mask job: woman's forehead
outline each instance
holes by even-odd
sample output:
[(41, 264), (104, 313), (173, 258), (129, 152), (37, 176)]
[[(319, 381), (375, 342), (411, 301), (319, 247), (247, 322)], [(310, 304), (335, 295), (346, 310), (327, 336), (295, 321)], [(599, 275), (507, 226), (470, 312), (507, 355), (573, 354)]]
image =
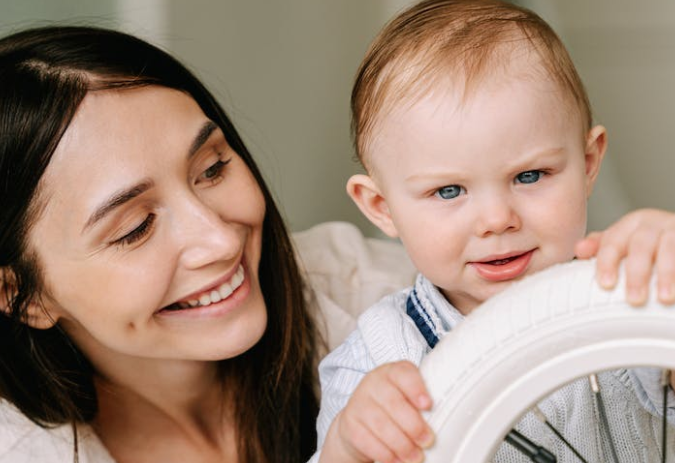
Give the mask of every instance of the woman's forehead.
[(150, 157), (152, 151), (172, 148), (177, 149), (183, 148), (182, 144), (189, 144), (196, 131), (208, 120), (194, 100), (182, 92), (161, 87), (145, 87), (136, 89), (110, 90), (89, 93), (84, 99), (56, 149), (50, 164), (50, 169), (66, 164), (77, 170), (77, 166), (100, 165), (105, 162), (120, 161), (127, 159), (141, 161)]
[(183, 92), (161, 87), (142, 87), (144, 88), (92, 92), (86, 96), (58, 145), (41, 182), (41, 197), (64, 202), (78, 203), (94, 201), (115, 191), (127, 183), (166, 171), (170, 160), (186, 157), (195, 138), (208, 120), (194, 100)]

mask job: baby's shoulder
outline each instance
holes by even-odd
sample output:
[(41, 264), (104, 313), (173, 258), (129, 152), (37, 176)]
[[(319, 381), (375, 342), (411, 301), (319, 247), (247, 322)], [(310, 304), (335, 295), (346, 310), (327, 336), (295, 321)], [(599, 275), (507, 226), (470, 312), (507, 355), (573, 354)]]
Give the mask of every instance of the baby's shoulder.
[(406, 301), (413, 288), (412, 286), (386, 296), (366, 310), (357, 320), (357, 330), (370, 355), (376, 364), (381, 364), (401, 360), (409, 360), (418, 365), (426, 352), (426, 343), (413, 322), (406, 312)]
[(373, 326), (405, 323), (405, 321), (408, 317), (406, 313), (406, 302), (408, 297), (414, 286), (410, 286), (398, 291), (388, 294), (372, 305), (367, 309), (358, 317), (357, 322), (359, 329), (366, 327)]

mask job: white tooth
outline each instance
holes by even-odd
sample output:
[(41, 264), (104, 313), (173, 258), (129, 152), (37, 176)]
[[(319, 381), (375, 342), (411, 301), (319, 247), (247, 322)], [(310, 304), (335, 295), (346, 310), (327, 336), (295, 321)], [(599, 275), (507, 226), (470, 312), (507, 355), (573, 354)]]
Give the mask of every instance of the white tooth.
[(188, 308), (191, 306), (186, 302), (181, 302), (177, 304), (179, 305), (178, 306), (183, 309)]
[(210, 298), (212, 303), (216, 303), (220, 301), (222, 299), (221, 296), (218, 291), (214, 290), (210, 292)]
[(205, 306), (210, 304), (211, 302), (211, 300), (210, 295), (206, 294), (204, 294), (199, 298), (199, 302), (201, 306)]
[(235, 288), (239, 287), (243, 281), (244, 280), (243, 269), (241, 266), (240, 268), (234, 276), (231, 281), (232, 286)]
[(188, 302), (189, 306), (193, 308), (199, 305), (200, 304), (199, 300), (189, 300)]
[(219, 294), (222, 299), (224, 299), (228, 297), (232, 294), (233, 290), (229, 283), (224, 283), (219, 289)]

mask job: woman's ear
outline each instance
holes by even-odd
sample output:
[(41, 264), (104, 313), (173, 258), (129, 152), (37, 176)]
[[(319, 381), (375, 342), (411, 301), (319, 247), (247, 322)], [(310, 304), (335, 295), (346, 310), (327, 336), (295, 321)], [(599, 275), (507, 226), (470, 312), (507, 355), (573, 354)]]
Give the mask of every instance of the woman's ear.
[[(11, 302), (15, 298), (18, 291), (15, 274), (11, 269), (5, 267), (0, 269), (0, 311), (9, 317), (12, 311)], [(56, 320), (52, 317), (39, 301), (39, 298), (32, 298), (29, 302), (26, 312), (22, 321), (33, 328), (40, 329), (47, 329), (51, 328), (56, 324)]]
[(600, 168), (603, 159), (607, 148), (607, 133), (605, 127), (600, 125), (596, 125), (588, 132), (585, 149), (585, 165), (587, 196), (590, 196), (595, 182), (597, 178)]
[(367, 218), (385, 234), (393, 238), (398, 237), (398, 233), (391, 217), (390, 211), (385, 199), (377, 185), (370, 176), (362, 174), (358, 174), (353, 176), (348, 180), (346, 188), (348, 194)]

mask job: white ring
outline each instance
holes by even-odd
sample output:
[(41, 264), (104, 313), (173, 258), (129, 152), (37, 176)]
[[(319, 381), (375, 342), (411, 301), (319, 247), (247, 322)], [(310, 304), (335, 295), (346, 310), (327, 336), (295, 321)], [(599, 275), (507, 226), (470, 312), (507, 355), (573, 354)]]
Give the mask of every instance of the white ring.
[(489, 460), (506, 434), (527, 410), (540, 400), (571, 380), (599, 371), (641, 365), (675, 369), (675, 307), (664, 307), (655, 300), (655, 285), (653, 280), (650, 300), (645, 307), (635, 308), (626, 303), (623, 276), (614, 291), (604, 291), (595, 282), (595, 260), (560, 264), (514, 285), (486, 302), (450, 333), (444, 337), (422, 363), (421, 370), (435, 407), (425, 416), (438, 437), (434, 447), (427, 451), (425, 463), (482, 463)]

